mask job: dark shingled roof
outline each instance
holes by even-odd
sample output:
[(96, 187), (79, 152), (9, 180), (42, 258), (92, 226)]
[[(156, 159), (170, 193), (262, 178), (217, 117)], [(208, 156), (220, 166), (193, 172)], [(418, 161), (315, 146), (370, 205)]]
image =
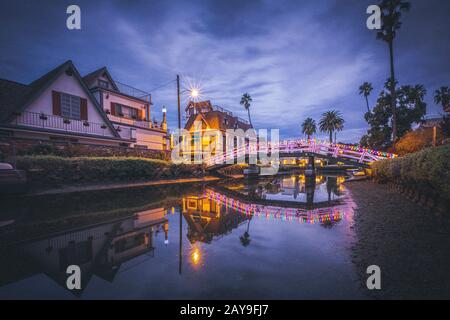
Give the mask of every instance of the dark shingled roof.
[(31, 94), (33, 90), (31, 86), (8, 80), (0, 79), (0, 121), (6, 119), (10, 114), (19, 109), (22, 104), (24, 104)]

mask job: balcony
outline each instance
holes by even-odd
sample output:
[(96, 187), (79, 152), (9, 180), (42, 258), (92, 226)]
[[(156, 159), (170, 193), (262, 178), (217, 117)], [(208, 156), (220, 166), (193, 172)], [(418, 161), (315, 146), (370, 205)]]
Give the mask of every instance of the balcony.
[(117, 81), (115, 81), (120, 93), (139, 99), (147, 102), (151, 103), (151, 94), (142, 90), (133, 87)]
[[(106, 125), (87, 121), (70, 119), (58, 116), (44, 114), (31, 112), (22, 112), (16, 116), (16, 118), (12, 124), (37, 128), (54, 130), (64, 132), (107, 137), (114, 137), (114, 136)], [(131, 140), (134, 139), (134, 130), (124, 127), (115, 127), (123, 139)]]
[(129, 118), (108, 114), (108, 118), (113, 122), (125, 125), (128, 125), (140, 128), (147, 129), (157, 129), (162, 130), (162, 128), (161, 124), (156, 124), (152, 122), (144, 120), (131, 119)]

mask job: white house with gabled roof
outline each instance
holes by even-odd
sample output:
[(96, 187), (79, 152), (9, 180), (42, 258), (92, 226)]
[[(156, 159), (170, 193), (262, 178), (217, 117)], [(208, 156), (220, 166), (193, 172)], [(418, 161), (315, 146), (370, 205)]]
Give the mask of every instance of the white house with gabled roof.
[(164, 150), (167, 129), (165, 123), (159, 125), (150, 121), (150, 111), (151, 99), (137, 98), (121, 91), (104, 67), (82, 78), (73, 63), (69, 60), (49, 72), (40, 78), (29, 84), (24, 84), (8, 80), (0, 79), (0, 135), (31, 139), (73, 142), (91, 144), (136, 147), (157, 150)]

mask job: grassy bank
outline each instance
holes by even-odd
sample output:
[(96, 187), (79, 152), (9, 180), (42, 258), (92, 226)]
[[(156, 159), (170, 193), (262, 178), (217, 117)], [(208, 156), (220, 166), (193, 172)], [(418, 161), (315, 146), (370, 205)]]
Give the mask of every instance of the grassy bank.
[(382, 183), (386, 183), (390, 182), (403, 185), (426, 192), (435, 194), (445, 199), (450, 199), (450, 145), (446, 145), (440, 147), (430, 148), (395, 159), (380, 161), (373, 164), (373, 177), (378, 181)]
[(132, 181), (166, 179), (185, 177), (194, 177), (203, 175), (203, 168), (198, 165), (176, 165), (163, 160), (141, 158), (121, 157), (61, 157), (49, 155), (45, 155), (35, 156), (21, 156), (17, 158), (17, 168), (27, 171), (28, 178), (34, 184), (57, 185), (84, 182), (101, 182), (122, 181), (120, 182)]

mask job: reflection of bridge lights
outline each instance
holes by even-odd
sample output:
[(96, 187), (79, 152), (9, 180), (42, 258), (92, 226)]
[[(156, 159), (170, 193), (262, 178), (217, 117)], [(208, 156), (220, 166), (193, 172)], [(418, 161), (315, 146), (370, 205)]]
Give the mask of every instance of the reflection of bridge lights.
[(206, 190), (205, 196), (234, 210), (239, 213), (269, 220), (275, 219), (285, 221), (294, 221), (309, 224), (313, 224), (327, 222), (340, 221), (344, 219), (349, 219), (353, 211), (351, 202), (343, 205), (339, 205), (331, 207), (307, 210), (296, 208), (284, 208), (247, 203), (231, 198), (229, 198), (225, 195), (210, 190)]

